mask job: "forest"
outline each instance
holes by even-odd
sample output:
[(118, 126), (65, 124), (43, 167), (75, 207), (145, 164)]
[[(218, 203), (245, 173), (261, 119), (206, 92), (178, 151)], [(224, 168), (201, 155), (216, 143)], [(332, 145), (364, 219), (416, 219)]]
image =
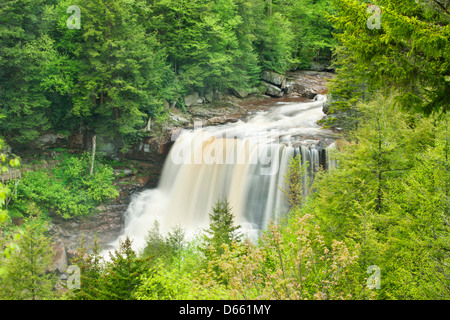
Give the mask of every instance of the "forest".
[[(0, 182), (0, 300), (448, 300), (450, 296), (450, 201), (449, 197), (450, 0), (89, 0), (0, 0), (0, 134), (2, 175), (22, 169), (22, 179)], [(225, 199), (218, 199), (209, 216), (210, 226), (189, 240), (182, 225), (163, 234), (157, 221), (149, 228), (144, 250), (135, 251), (128, 236), (106, 259), (97, 240), (79, 239), (79, 246), (64, 279), (50, 271), (54, 255), (49, 228), (50, 222), (96, 215), (98, 206), (119, 197), (113, 166), (115, 161), (95, 154), (88, 142), (79, 154), (68, 153), (66, 149), (55, 150), (50, 160), (24, 153), (46, 132), (69, 135), (78, 131), (89, 141), (98, 134), (120, 142), (122, 154), (144, 138), (161, 135), (170, 120), (170, 109), (186, 112), (186, 96), (194, 92), (217, 97), (237, 90), (256, 97), (265, 94), (260, 75), (266, 70), (281, 74), (308, 69), (316, 63), (330, 64), (336, 76), (328, 84), (327, 116), (319, 122), (325, 128), (338, 129), (339, 137), (331, 154), (337, 165), (329, 170), (319, 170), (309, 185), (302, 184), (303, 169), (300, 157), (293, 157), (285, 177), (289, 214), (270, 223), (257, 242), (250, 240), (236, 223), (231, 204)], [(24, 220), (20, 226), (14, 222), (17, 218)]]

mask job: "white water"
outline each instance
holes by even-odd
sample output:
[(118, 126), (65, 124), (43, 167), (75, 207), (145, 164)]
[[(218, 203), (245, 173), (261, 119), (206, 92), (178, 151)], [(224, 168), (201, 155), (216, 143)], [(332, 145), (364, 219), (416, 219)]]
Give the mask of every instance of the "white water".
[(138, 250), (143, 248), (148, 230), (153, 226), (154, 220), (158, 220), (162, 234), (177, 226), (184, 228), (188, 237), (209, 226), (209, 214), (217, 201), (226, 199), (230, 202), (236, 221), (251, 238), (256, 238), (272, 219), (287, 212), (288, 208), (287, 202), (280, 188), (285, 188), (284, 181), (290, 159), (296, 154), (301, 153), (303, 162), (309, 161), (311, 168), (310, 174), (319, 167), (320, 150), (315, 147), (318, 140), (310, 137), (331, 137), (332, 133), (319, 127), (316, 122), (325, 116), (322, 110), (325, 97), (319, 95), (316, 101), (304, 103), (292, 103), (276, 105), (267, 112), (260, 112), (252, 116), (248, 120), (220, 126), (200, 128), (197, 123), (194, 130), (185, 130), (179, 134), (165, 162), (158, 188), (144, 191), (134, 197), (125, 215), (125, 224), (123, 236), (128, 235), (133, 241), (134, 247)]

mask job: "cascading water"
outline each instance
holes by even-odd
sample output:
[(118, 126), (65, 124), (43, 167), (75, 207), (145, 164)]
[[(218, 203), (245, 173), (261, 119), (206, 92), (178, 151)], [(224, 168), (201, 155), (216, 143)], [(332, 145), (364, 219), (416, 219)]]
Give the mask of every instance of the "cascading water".
[(156, 219), (159, 223), (162, 234), (177, 226), (182, 226), (188, 236), (207, 227), (209, 223), (209, 214), (217, 201), (227, 199), (230, 203), (236, 222), (250, 238), (256, 238), (272, 219), (287, 212), (288, 208), (287, 200), (281, 188), (285, 188), (285, 179), (290, 159), (297, 154), (301, 154), (302, 162), (308, 161), (310, 165), (307, 174), (311, 177), (320, 166), (326, 166), (326, 152), (322, 142), (333, 136), (331, 132), (318, 127), (317, 121), (324, 116), (322, 109), (326, 97), (319, 95), (314, 102), (290, 103), (276, 105), (268, 111), (255, 114), (247, 120), (225, 125), (202, 128), (196, 123), (193, 130), (183, 130), (177, 138), (165, 162), (158, 188), (144, 191), (134, 197), (125, 215), (125, 226), (123, 236), (127, 235), (132, 239), (136, 249), (143, 248), (148, 231)]

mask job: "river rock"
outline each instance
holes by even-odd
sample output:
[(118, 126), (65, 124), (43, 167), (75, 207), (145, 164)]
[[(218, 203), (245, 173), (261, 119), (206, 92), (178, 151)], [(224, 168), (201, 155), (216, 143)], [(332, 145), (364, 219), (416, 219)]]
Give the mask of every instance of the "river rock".
[(283, 96), (284, 94), (282, 90), (276, 86), (269, 83), (265, 83), (266, 87), (265, 93), (270, 96), (273, 97), (278, 97), (278, 98)]
[(263, 80), (277, 86), (282, 87), (283, 83), (285, 83), (286, 79), (286, 77), (285, 76), (272, 71), (264, 71), (261, 76)]
[(287, 81), (285, 86), (282, 88), (285, 94), (288, 95), (292, 94), (294, 90), (294, 87), (292, 82), (288, 81)]
[(309, 99), (314, 99), (314, 97), (318, 94), (316, 90), (312, 87), (310, 86), (306, 87), (306, 86), (297, 82), (293, 84), (292, 89), (292, 90), (296, 92), (301, 96), (306, 97)]
[(241, 89), (232, 88), (231, 90), (234, 95), (239, 98), (245, 98), (250, 94), (246, 91)]
[(324, 72), (332, 72), (334, 71), (334, 67), (331, 67), (329, 62), (312, 62), (309, 68), (307, 68), (311, 71)]

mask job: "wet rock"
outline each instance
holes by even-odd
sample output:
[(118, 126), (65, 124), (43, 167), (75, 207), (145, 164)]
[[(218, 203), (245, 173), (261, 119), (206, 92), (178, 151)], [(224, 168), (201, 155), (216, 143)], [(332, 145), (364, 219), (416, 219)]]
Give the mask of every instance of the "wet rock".
[(318, 93), (313, 89), (308, 89), (304, 92), (304, 96), (309, 99), (314, 99), (317, 95)]
[(85, 242), (85, 246), (89, 247), (93, 245), (95, 237), (97, 237), (100, 245), (103, 249), (109, 248), (109, 243), (115, 240), (120, 235), (123, 228), (123, 217), (128, 204), (112, 204), (108, 205), (103, 205), (96, 208), (99, 212), (92, 216), (70, 220), (54, 219), (50, 225), (49, 234), (58, 239), (55, 244), (54, 248), (55, 256), (53, 271), (64, 272), (68, 262), (76, 255), (79, 245), (80, 239), (83, 238)]
[(328, 91), (327, 84), (328, 86), (328, 81), (334, 77), (334, 74), (329, 72), (319, 72), (307, 70), (305, 71), (300, 71), (288, 73), (289, 80), (288, 83), (291, 82), (293, 87), (292, 88), (292, 94), (296, 93), (300, 95), (309, 99), (313, 99), (319, 94), (326, 94)]
[(283, 92), (287, 95), (289, 95), (293, 93), (294, 91), (294, 86), (292, 82), (288, 81), (285, 86), (284, 85)]
[(283, 83), (285, 83), (286, 79), (286, 77), (285, 76), (272, 71), (264, 71), (262, 74), (261, 78), (265, 81), (270, 83), (270, 84), (282, 87)]
[(282, 90), (276, 86), (269, 83), (265, 83), (266, 87), (265, 93), (270, 96), (272, 97), (276, 97), (278, 98), (283, 96), (284, 94)]
[(312, 62), (309, 68), (308, 69), (312, 71), (316, 71), (321, 72), (326, 71), (329, 65), (325, 63)]

